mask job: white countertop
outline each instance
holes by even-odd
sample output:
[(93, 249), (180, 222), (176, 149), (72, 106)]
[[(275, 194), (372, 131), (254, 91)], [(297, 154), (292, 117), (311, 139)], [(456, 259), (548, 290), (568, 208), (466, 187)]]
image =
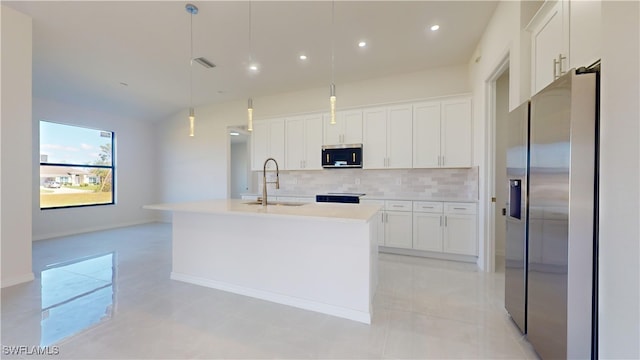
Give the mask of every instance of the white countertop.
[(332, 221), (365, 222), (372, 218), (382, 208), (378, 205), (364, 204), (313, 203), (307, 203), (297, 206), (270, 205), (264, 206), (252, 204), (248, 204), (252, 201), (235, 199), (222, 199), (196, 202), (157, 204), (142, 206), (146, 209), (179, 212), (184, 212), (218, 214), (252, 216), (266, 216), (322, 219)]

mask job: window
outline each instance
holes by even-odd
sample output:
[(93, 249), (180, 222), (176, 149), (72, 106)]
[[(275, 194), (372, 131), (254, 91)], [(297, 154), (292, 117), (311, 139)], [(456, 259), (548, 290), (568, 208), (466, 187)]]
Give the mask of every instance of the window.
[(40, 208), (45, 209), (114, 204), (114, 133), (110, 131), (99, 130), (44, 121), (40, 121)]

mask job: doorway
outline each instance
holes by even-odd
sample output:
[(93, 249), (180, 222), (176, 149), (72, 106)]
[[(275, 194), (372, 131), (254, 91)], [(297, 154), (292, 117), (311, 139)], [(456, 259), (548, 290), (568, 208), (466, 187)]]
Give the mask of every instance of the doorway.
[(498, 78), (495, 83), (495, 131), (494, 144), (495, 148), (494, 155), (494, 192), (495, 202), (493, 215), (494, 219), (495, 259), (495, 271), (504, 271), (506, 235), (506, 217), (505, 215), (508, 191), (506, 171), (507, 165), (506, 143), (507, 133), (507, 124), (509, 112), (509, 73), (507, 68)]
[(228, 131), (229, 141), (229, 198), (236, 199), (240, 199), (242, 195), (248, 193), (252, 187), (252, 181), (250, 168), (251, 164), (250, 157), (250, 137), (249, 132), (240, 127), (229, 127)]

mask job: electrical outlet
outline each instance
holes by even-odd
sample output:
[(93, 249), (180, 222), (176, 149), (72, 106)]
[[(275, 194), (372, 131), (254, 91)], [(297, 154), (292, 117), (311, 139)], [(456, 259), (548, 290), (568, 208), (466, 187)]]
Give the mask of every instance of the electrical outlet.
[(402, 186), (402, 181), (400, 177), (396, 178), (396, 185), (400, 186), (401, 184)]

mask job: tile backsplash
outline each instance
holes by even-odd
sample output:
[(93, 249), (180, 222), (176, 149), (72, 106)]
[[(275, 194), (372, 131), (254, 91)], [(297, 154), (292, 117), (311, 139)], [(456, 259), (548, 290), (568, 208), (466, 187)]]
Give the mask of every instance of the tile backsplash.
[[(311, 171), (280, 171), (280, 190), (273, 189), (273, 185), (269, 185), (269, 194), (276, 195), (281, 194), (312, 195), (329, 192), (356, 192), (374, 196), (406, 198), (444, 198), (458, 200), (478, 200), (478, 167), (461, 169), (409, 169), (387, 170), (339, 169), (330, 169)], [(262, 191), (262, 172), (252, 172), (258, 189), (253, 189), (256, 194)], [(267, 173), (268, 181), (272, 181), (276, 173)]]

